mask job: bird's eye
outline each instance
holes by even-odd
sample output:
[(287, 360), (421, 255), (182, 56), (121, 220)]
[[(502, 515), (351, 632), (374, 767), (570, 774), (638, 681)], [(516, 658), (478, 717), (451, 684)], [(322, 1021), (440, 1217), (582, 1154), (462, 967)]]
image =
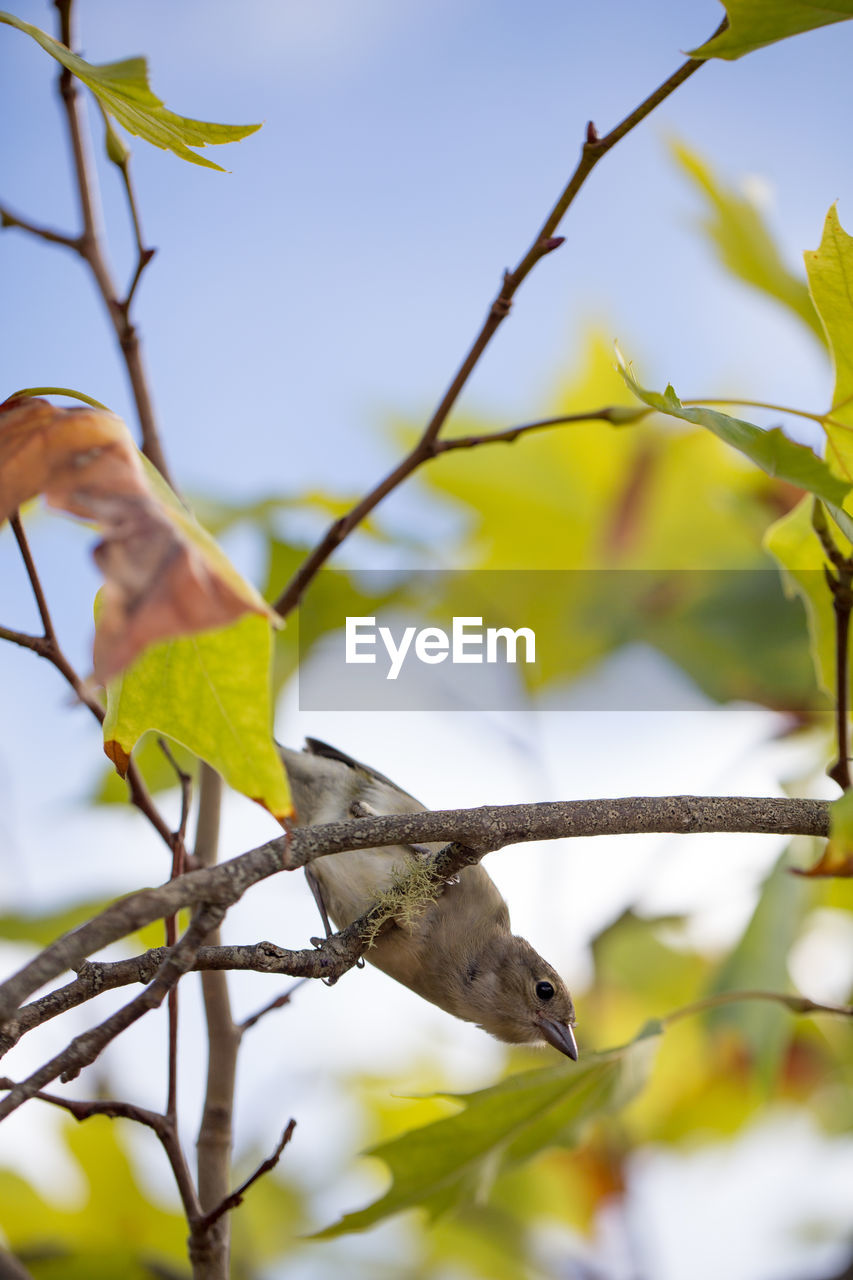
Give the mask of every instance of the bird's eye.
[(553, 998), (555, 991), (554, 986), (548, 981), (544, 980), (537, 982), (535, 989), (537, 997), (542, 1000), (547, 1001)]

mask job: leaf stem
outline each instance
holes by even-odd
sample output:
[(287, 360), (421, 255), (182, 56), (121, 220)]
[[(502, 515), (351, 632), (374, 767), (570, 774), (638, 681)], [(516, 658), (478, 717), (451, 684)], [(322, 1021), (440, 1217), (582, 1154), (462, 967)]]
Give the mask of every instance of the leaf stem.
[(846, 1017), (853, 1017), (853, 1006), (846, 1006), (814, 1001), (798, 994), (751, 989), (738, 991), (721, 992), (710, 995), (675, 1010), (657, 1020), (665, 1026), (686, 1017), (696, 1015), (727, 1004), (745, 1001), (763, 1001), (781, 1004), (795, 1014), (823, 1013)]
[(111, 412), (108, 407), (101, 402), (86, 394), (69, 388), (53, 386), (44, 386), (26, 388), (15, 391), (8, 396), (6, 402), (19, 398), (27, 398), (50, 395), (57, 395), (76, 399), (97, 409)]
[(722, 405), (752, 407), (799, 417), (813, 421), (822, 426), (827, 423), (839, 426), (827, 415), (823, 415), (765, 401), (739, 398), (703, 397), (694, 397), (680, 401), (685, 405)]

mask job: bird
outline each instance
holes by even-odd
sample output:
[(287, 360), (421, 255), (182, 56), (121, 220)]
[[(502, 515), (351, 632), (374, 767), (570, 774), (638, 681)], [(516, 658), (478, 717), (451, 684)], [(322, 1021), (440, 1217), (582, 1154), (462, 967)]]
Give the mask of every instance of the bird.
[[(508, 906), (485, 869), (479, 864), (466, 866), (410, 919), (397, 917), (391, 927), (378, 935), (366, 955), (369, 962), (431, 1003), (507, 1043), (547, 1043), (576, 1062), (578, 1057), (573, 1000), (561, 978), (524, 938), (512, 934)], [(424, 812), (426, 807), (385, 776), (326, 743), (309, 737), (302, 752), (278, 745), (291, 788), (298, 826), (309, 826), (367, 816)], [(444, 845), (391, 846), (336, 853), (315, 860), (304, 869), (329, 934), (331, 921), (341, 929), (364, 914), (393, 882)]]

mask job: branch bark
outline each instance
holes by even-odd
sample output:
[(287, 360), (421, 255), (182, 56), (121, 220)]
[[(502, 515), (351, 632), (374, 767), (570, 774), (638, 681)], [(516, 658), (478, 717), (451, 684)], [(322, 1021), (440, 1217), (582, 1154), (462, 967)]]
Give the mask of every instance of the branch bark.
[[(829, 831), (829, 805), (826, 801), (780, 798), (674, 796), (565, 801), (361, 818), (295, 830), (217, 866), (188, 873), (155, 889), (142, 890), (114, 904), (87, 923), (51, 944), (0, 986), (0, 1029), (30, 995), (68, 969), (77, 969), (89, 954), (184, 906), (215, 904), (223, 914), (252, 885), (279, 871), (296, 869), (319, 857), (350, 850), (401, 844), (449, 843), (433, 860), (435, 879), (446, 879), (465, 865), (509, 844), (582, 836), (648, 833), (690, 834), (716, 832), (827, 836)], [(335, 939), (352, 940), (348, 929), (329, 940), (329, 950), (292, 952), (305, 967), (284, 970), (298, 976), (332, 975), (340, 953)]]
[[(209, 970), (202, 973), (201, 980), (208, 1045), (208, 1069), (204, 1107), (197, 1143), (197, 1172), (200, 1203), (204, 1218), (194, 1225), (190, 1242), (190, 1254), (194, 1268), (194, 1280), (227, 1280), (229, 1272), (230, 1238), (230, 1221), (225, 1211), (215, 1211), (228, 1199), (230, 1180), (234, 1096), (238, 1053), (241, 1035), (233, 1020), (226, 971)], [(222, 786), (221, 777), (209, 766), (202, 762), (200, 776), (200, 798), (195, 850), (196, 863), (202, 868), (213, 867), (217, 863)], [(208, 934), (205, 945), (216, 948), (221, 944), (219, 928)]]

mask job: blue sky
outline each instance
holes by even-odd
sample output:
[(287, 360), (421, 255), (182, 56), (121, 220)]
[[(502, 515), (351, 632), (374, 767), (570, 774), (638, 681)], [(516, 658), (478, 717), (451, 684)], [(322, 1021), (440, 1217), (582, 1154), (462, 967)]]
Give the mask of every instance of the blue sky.
[[(370, 2), (127, 5), (93, 0), (80, 6), (82, 47), (93, 61), (146, 51), (154, 88), (177, 112), (230, 121), (266, 121), (260, 134), (218, 155), (231, 174), (211, 174), (136, 143), (134, 160), (146, 235), (160, 252), (140, 291), (138, 311), (170, 456), (186, 486), (251, 493), (312, 480), (346, 489), (372, 476), (384, 453), (380, 431), (391, 412), (421, 417), (433, 406), (473, 334), (505, 266), (517, 260), (573, 164), (588, 117), (604, 130), (634, 106), (719, 21), (716, 0), (648, 5)], [(772, 216), (792, 260), (817, 242), (827, 206), (840, 197), (842, 222), (850, 176), (838, 153), (853, 94), (843, 67), (851, 34), (842, 24), (766, 50), (738, 63), (709, 65), (600, 165), (563, 227), (568, 243), (538, 269), (472, 383), (463, 407), (484, 407), (510, 423), (541, 403), (549, 380), (576, 360), (585, 327), (596, 320), (654, 374), (690, 388), (731, 377), (774, 384), (779, 394), (820, 390), (819, 360), (792, 373), (788, 356), (802, 346), (791, 324), (722, 281), (689, 223), (693, 200), (666, 157), (665, 137), (682, 136), (733, 178), (759, 176), (771, 194)], [(1, 249), (6, 294), (16, 311), (4, 351), (4, 375), (12, 382), (79, 385), (121, 411), (128, 407), (122, 374), (106, 344), (104, 321), (77, 264), (58, 251), (6, 234)], [(37, 218), (69, 227), (73, 214), (50, 60), (21, 34), (2, 31), (3, 200)], [(125, 277), (130, 267), (124, 214), (114, 176), (106, 174), (104, 193), (114, 259)], [(22, 0), (15, 12), (48, 26), (52, 7)]]

